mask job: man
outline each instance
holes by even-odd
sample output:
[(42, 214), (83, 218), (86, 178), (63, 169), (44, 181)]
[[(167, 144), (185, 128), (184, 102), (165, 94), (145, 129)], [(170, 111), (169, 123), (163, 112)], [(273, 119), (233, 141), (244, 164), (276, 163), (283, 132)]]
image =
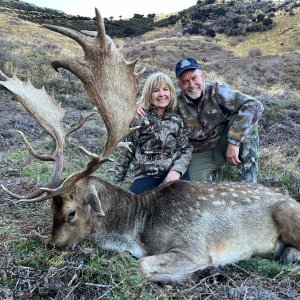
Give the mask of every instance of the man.
[(189, 168), (189, 175), (192, 181), (210, 181), (213, 174), (223, 166), (226, 162), (231, 165), (237, 165), (239, 172), (239, 180), (249, 182), (257, 182), (257, 167), (259, 139), (257, 127), (257, 123), (261, 116), (263, 111), (263, 106), (259, 101), (237, 90), (233, 90), (226, 84), (215, 81), (205, 81), (200, 66), (194, 58), (184, 58), (176, 64), (176, 75), (181, 91), (177, 94), (178, 100), (178, 109), (190, 134), (190, 141), (194, 148)]

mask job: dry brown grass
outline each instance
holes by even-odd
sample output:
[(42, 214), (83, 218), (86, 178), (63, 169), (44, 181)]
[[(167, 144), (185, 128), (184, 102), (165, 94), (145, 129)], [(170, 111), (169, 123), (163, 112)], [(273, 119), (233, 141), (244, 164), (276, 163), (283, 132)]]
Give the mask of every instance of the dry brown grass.
[[(14, 73), (24, 78), (30, 78), (32, 82), (40, 85), (41, 79), (49, 82), (58, 80), (59, 74), (52, 69), (50, 65), (51, 60), (52, 60), (58, 56), (65, 57), (74, 57), (82, 55), (82, 49), (73, 41), (61, 35), (51, 32), (37, 24), (22, 20), (13, 14), (0, 14), (0, 28), (2, 28), (0, 37), (3, 41), (2, 45), (2, 49), (9, 48), (9, 57), (7, 57), (6, 61), (1, 60), (1, 69), (13, 74)], [(36, 59), (41, 59), (41, 63), (36, 63)], [(24, 58), (27, 58), (25, 66), (24, 64)], [(35, 57), (32, 61), (28, 58)]]
[(272, 29), (268, 31), (255, 33), (251, 33), (245, 37), (244, 41), (240, 42), (236, 46), (232, 46), (229, 42), (233, 39), (223, 35), (217, 35), (220, 42), (225, 48), (233, 52), (237, 56), (248, 56), (250, 50), (255, 47), (260, 48), (264, 56), (265, 55), (274, 55), (288, 53), (292, 52), (300, 54), (300, 8), (294, 9), (295, 15), (293, 16), (287, 16), (287, 13), (281, 12), (275, 16), (274, 21), (276, 26)]

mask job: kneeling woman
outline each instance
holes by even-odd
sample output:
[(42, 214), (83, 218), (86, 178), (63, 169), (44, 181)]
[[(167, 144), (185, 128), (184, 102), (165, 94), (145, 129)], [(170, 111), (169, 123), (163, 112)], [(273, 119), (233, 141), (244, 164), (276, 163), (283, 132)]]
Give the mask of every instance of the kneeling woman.
[(135, 177), (130, 189), (132, 193), (139, 194), (152, 189), (162, 183), (174, 180), (181, 179), (188, 180), (187, 168), (191, 159), (192, 147), (189, 143), (189, 137), (184, 125), (182, 118), (176, 113), (177, 99), (174, 86), (170, 78), (166, 75), (159, 72), (149, 76), (145, 83), (142, 94), (140, 105), (145, 111), (145, 117), (137, 115), (132, 123), (132, 127), (139, 126), (141, 127), (131, 132), (126, 141), (131, 143), (131, 151), (125, 148), (121, 148), (119, 157), (116, 163), (115, 169), (116, 173), (115, 180), (117, 184), (121, 183), (124, 179), (131, 163), (133, 163)]

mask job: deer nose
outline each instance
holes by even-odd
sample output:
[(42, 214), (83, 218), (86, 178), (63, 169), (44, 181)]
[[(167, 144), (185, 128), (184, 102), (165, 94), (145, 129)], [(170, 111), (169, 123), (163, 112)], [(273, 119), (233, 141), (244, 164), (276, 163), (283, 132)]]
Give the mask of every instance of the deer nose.
[(56, 249), (57, 250), (67, 250), (69, 247), (67, 243), (65, 242), (59, 242), (59, 241), (54, 238), (56, 237), (51, 236), (48, 242), (47, 243), (47, 248), (50, 250)]

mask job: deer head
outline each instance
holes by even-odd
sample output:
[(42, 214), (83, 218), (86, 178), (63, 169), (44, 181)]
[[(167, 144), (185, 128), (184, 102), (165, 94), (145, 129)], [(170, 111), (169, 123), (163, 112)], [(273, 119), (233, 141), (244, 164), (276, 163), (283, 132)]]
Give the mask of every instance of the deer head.
[[(111, 38), (106, 35), (103, 21), (99, 12), (95, 8), (98, 33), (95, 38), (88, 37), (81, 33), (59, 26), (43, 24), (42, 26), (46, 28), (72, 38), (83, 48), (84, 54), (83, 58), (54, 60), (51, 64), (56, 71), (60, 68), (65, 68), (77, 76), (82, 82), (89, 97), (101, 115), (107, 129), (107, 139), (105, 147), (100, 155), (91, 152), (80, 146), (81, 151), (90, 158), (86, 168), (64, 179), (62, 177), (64, 144), (67, 136), (82, 126), (87, 119), (94, 113), (83, 115), (77, 126), (66, 130), (61, 123), (65, 112), (53, 97), (47, 94), (44, 88), (40, 89), (34, 88), (30, 82), (24, 83), (16, 77), (10, 78), (1, 71), (1, 75), (5, 80), (0, 83), (15, 95), (28, 112), (45, 130), (54, 139), (56, 146), (54, 153), (50, 155), (39, 154), (34, 151), (24, 134), (19, 132), (29, 151), (37, 158), (43, 160), (50, 160), (55, 162), (55, 168), (51, 182), (24, 196), (13, 193), (3, 186), (4, 191), (11, 196), (24, 202), (35, 202), (53, 198), (54, 209), (63, 211), (63, 206), (76, 206), (76, 196), (72, 195), (80, 188), (76, 188), (76, 184), (86, 178), (94, 172), (106, 161), (111, 160), (109, 156), (121, 140), (135, 128), (129, 128), (136, 111), (136, 100), (139, 78), (143, 71), (135, 74), (134, 70), (137, 60), (133, 62), (127, 62), (117, 48)], [(100, 203), (98, 197), (92, 197), (88, 203), (98, 214), (102, 214)]]

